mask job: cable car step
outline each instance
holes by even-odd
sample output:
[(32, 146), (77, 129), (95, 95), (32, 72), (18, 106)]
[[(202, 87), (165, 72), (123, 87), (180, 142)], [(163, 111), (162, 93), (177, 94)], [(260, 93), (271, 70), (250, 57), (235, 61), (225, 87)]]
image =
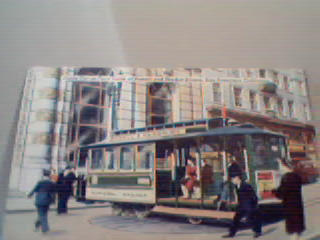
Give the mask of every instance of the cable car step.
[(203, 218), (226, 219), (233, 219), (235, 212), (228, 212), (213, 210), (198, 209), (184, 208), (179, 208), (163, 206), (155, 206), (152, 210), (153, 213), (160, 213), (174, 215), (190, 217), (190, 216), (194, 217)]

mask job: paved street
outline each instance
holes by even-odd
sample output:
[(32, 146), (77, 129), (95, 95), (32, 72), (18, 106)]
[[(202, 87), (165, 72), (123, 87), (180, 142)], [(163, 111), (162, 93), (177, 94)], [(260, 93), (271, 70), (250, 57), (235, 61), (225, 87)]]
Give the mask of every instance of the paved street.
[[(182, 240), (188, 240), (221, 239), (221, 235), (227, 234), (227, 229), (225, 225), (212, 222), (199, 225), (192, 225), (181, 219), (172, 218), (168, 217), (152, 216), (147, 219), (142, 220), (131, 217), (119, 217), (111, 216), (110, 207), (101, 205), (96, 206), (92, 205), (85, 206), (81, 205), (77, 206), (72, 202), (73, 207), (70, 211), (69, 215), (63, 216), (57, 216), (54, 210), (49, 213), (49, 221), (51, 229), (50, 233), (46, 235), (37, 232), (33, 232), (33, 223), (36, 216), (35, 212), (30, 210), (26, 211), (9, 211), (6, 217), (5, 236), (6, 240), (20, 240), (33, 239), (31, 240), (46, 239), (78, 240), (85, 239), (94, 240), (119, 239), (142, 240), (146, 239), (159, 240), (167, 239)], [(307, 230), (304, 234), (305, 238), (311, 240), (320, 239), (320, 229), (318, 224), (320, 213), (320, 184), (318, 183), (304, 187), (304, 194), (306, 209)], [(263, 236), (259, 239), (271, 240), (284, 239), (288, 239), (284, 231), (284, 221), (277, 221), (263, 226)], [(239, 232), (236, 238), (240, 240), (253, 239), (251, 230), (247, 229)]]

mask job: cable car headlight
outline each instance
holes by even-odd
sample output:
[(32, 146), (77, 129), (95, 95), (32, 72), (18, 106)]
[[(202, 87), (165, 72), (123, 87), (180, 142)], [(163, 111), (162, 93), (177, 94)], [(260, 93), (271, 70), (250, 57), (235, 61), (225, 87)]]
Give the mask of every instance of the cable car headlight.
[(137, 180), (137, 184), (140, 185), (148, 185), (149, 187), (150, 183), (150, 178), (138, 178)]

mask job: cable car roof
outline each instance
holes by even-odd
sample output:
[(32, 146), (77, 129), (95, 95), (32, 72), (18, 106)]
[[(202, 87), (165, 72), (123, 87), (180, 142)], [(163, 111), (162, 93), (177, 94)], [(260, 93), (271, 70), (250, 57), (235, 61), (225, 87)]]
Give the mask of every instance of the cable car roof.
[(256, 127), (251, 124), (242, 124), (242, 125), (222, 127), (211, 129), (207, 131), (191, 133), (187, 133), (178, 135), (168, 136), (154, 136), (148, 137), (134, 138), (130, 140), (114, 141), (106, 140), (92, 144), (79, 146), (81, 149), (85, 149), (103, 147), (108, 147), (120, 145), (125, 145), (132, 144), (156, 142), (178, 140), (182, 140), (190, 138), (202, 137), (219, 136), (243, 135), (261, 135), (259, 134), (275, 136), (284, 137), (286, 136), (284, 135), (267, 130)]

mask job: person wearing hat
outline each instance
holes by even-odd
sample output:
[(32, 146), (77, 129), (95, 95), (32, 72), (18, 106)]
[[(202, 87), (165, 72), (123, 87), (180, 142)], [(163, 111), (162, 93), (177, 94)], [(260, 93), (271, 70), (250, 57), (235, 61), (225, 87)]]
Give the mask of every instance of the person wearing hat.
[(234, 216), (232, 224), (229, 230), (229, 234), (221, 237), (226, 238), (233, 238), (238, 230), (241, 219), (246, 218), (249, 223), (252, 227), (254, 234), (254, 238), (257, 238), (261, 236), (261, 219), (260, 212), (258, 206), (258, 199), (254, 190), (251, 185), (242, 180), (242, 176), (238, 173), (231, 173), (230, 177), (232, 182), (236, 187), (236, 191), (238, 199), (238, 204), (236, 208), (235, 216)]
[(54, 203), (54, 199), (55, 185), (50, 179), (50, 171), (44, 169), (43, 172), (43, 179), (37, 182), (37, 183), (33, 189), (28, 195), (29, 198), (31, 198), (35, 192), (36, 195), (35, 200), (35, 205), (37, 209), (38, 217), (35, 223), (35, 229), (36, 231), (41, 227), (42, 232), (45, 233), (49, 231), (48, 216), (48, 212), (50, 204)]
[(58, 185), (58, 201), (57, 214), (66, 214), (68, 211), (68, 201), (73, 192), (73, 183), (76, 179), (76, 177), (72, 169), (69, 165), (64, 171), (59, 174), (57, 185)]
[(285, 162), (284, 160), (278, 159), (279, 167), (283, 174), (279, 188), (273, 190), (273, 192), (277, 198), (282, 199), (282, 202), (285, 219), (286, 228), (286, 232), (289, 234), (290, 238), (296, 240), (301, 239), (301, 233), (305, 230), (304, 207), (302, 196), (302, 179), (297, 173), (293, 172), (292, 167)]

